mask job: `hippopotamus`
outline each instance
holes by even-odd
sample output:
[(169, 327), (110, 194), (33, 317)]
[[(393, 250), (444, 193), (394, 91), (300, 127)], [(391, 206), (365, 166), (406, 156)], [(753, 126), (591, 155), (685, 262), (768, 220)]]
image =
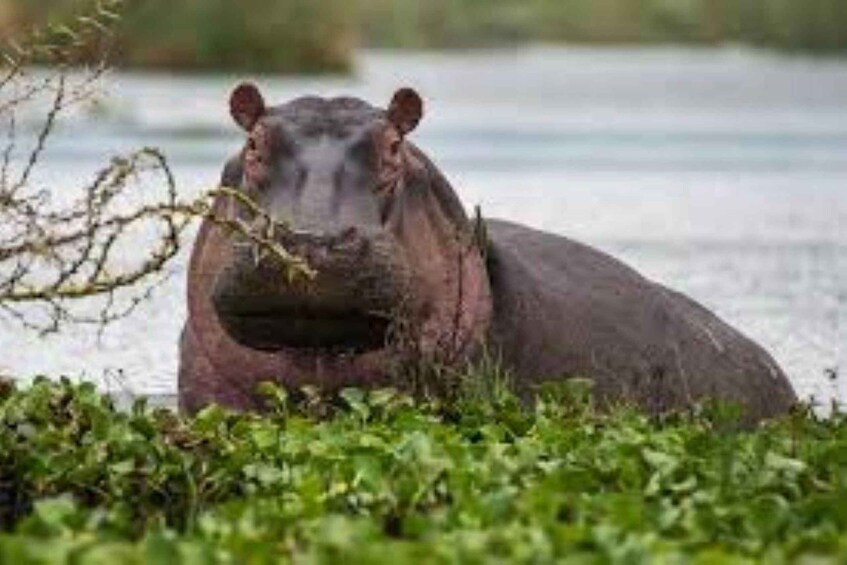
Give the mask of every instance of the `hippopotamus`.
[[(282, 264), (225, 231), (219, 222), (207, 220), (200, 227), (190, 260), (187, 289), (188, 315), (180, 343), (179, 404), (190, 413), (212, 402), (239, 410), (261, 409), (256, 385), (269, 380), (288, 387), (314, 386), (326, 390), (397, 385), (399, 368), (412, 356), (460, 371), (484, 357), (498, 361), (519, 396), (530, 396), (542, 383), (577, 377), (592, 382), (593, 397), (603, 403), (630, 402), (653, 414), (685, 408), (713, 399), (739, 404), (750, 421), (780, 415), (797, 401), (784, 372), (766, 351), (693, 300), (647, 278), (603, 252), (570, 239), (510, 222), (469, 215), (445, 176), (409, 137), (423, 119), (424, 103), (414, 88), (397, 89), (385, 110), (353, 97), (303, 97), (270, 107), (254, 83), (242, 83), (229, 96), (230, 115), (245, 134), (244, 147), (224, 165), (221, 184), (245, 195), (270, 217), (287, 226), (273, 237), (284, 249), (306, 260), (314, 276), (286, 276)], [(225, 214), (226, 196), (219, 196), (214, 208)]]

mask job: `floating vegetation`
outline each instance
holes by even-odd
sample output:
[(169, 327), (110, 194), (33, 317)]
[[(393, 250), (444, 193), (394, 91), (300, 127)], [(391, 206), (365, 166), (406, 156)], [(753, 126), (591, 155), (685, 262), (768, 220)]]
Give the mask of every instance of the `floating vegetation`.
[(847, 558), (847, 427), (845, 417), (819, 418), (805, 409), (752, 430), (738, 427), (735, 411), (720, 405), (656, 420), (626, 407), (599, 414), (578, 385), (542, 391), (530, 409), (504, 391), (458, 399), (450, 404), (416, 400), (392, 390), (346, 390), (327, 400), (311, 389), (289, 392), (266, 386), (267, 414), (236, 414), (213, 406), (190, 418), (140, 403), (121, 413), (90, 384), (53, 383), (43, 378), (22, 391), (5, 385), (0, 408), (0, 563), (264, 563), (291, 562), (400, 563), (489, 561), (611, 563), (693, 562), (697, 563), (792, 562), (805, 557), (820, 563), (838, 563)]

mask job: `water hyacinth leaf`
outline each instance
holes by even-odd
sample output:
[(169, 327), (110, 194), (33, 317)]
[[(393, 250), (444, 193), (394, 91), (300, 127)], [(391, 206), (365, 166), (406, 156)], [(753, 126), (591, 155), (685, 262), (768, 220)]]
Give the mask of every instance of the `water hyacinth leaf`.
[(789, 517), (790, 508), (788, 503), (782, 496), (775, 494), (768, 494), (759, 497), (753, 501), (747, 514), (747, 519), (749, 526), (756, 534), (766, 540), (770, 540), (780, 532), (785, 525)]
[(125, 475), (130, 473), (134, 471), (136, 467), (134, 460), (126, 460), (124, 461), (118, 462), (110, 465), (109, 468), (110, 472), (119, 475)]
[(370, 409), (366, 401), (366, 395), (362, 390), (354, 388), (346, 388), (341, 391), (340, 395), (351, 411), (358, 415), (364, 422), (370, 416)]
[[(116, 411), (90, 387), (43, 381), (0, 400), (0, 560), (5, 563), (102, 562), (258, 563), (328, 561), (380, 563), (460, 562), (794, 562), (808, 558), (842, 560), (847, 538), (845, 462), (839, 457), (847, 444), (846, 419), (819, 420), (811, 413), (755, 429), (715, 430), (711, 422), (697, 416), (657, 421), (627, 409), (607, 411), (518, 407), (503, 398), (463, 410), (382, 392), (347, 391), (327, 399), (295, 393), (286, 396), (286, 410), (265, 415), (233, 413), (213, 406), (192, 418), (142, 407), (127, 414)], [(328, 412), (314, 411), (315, 404), (335, 407)]]
[(270, 404), (271, 409), (282, 412), (286, 408), (288, 397), (287, 391), (272, 381), (263, 381), (257, 388), (257, 392), (267, 400)]
[(769, 453), (764, 463), (771, 469), (789, 474), (793, 476), (798, 475), (807, 469), (807, 465), (802, 461), (774, 453)]

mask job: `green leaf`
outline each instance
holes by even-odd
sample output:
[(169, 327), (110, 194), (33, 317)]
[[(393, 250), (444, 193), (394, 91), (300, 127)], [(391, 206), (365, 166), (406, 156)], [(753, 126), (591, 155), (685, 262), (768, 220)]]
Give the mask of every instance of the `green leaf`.
[(341, 391), (340, 395), (351, 411), (360, 417), (362, 421), (367, 420), (370, 414), (370, 409), (367, 404), (365, 394), (362, 390), (354, 388), (346, 388)]

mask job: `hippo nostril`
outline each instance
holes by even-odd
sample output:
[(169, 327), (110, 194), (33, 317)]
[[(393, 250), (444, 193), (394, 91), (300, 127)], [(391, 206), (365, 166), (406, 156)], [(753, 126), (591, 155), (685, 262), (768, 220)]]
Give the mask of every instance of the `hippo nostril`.
[(348, 227), (341, 232), (340, 236), (340, 240), (344, 241), (345, 240), (349, 240), (355, 238), (358, 234), (358, 230), (354, 227)]
[(328, 261), (328, 248), (323, 246), (316, 246), (308, 249), (308, 261), (312, 264), (317, 265), (321, 265)]
[(367, 255), (370, 249), (370, 245), (371, 245), (369, 240), (365, 238), (362, 238), (358, 240), (357, 252), (361, 258)]
[(295, 253), (310, 262), (313, 260), (311, 252), (314, 247), (307, 243), (301, 243), (295, 246)]
[(324, 237), (323, 244), (328, 250), (330, 252), (336, 252), (347, 248), (350, 242), (355, 240), (357, 232), (355, 228), (350, 227), (345, 229), (344, 230), (333, 235), (328, 235)]
[(328, 268), (339, 261), (356, 260), (364, 260), (370, 249), (370, 243), (360, 227), (351, 226), (332, 233), (318, 233), (294, 230), (288, 230), (275, 234), (276, 239), (287, 251), (304, 259), (317, 269)]

